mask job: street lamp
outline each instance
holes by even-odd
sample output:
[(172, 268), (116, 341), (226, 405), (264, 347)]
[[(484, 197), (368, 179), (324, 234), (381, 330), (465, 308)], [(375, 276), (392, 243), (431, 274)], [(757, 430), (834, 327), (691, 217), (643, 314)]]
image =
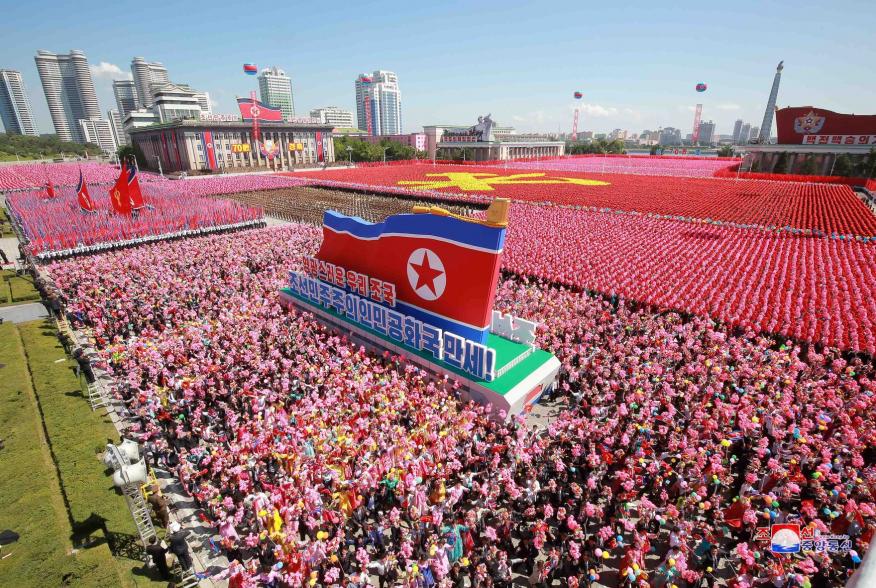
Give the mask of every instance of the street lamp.
[(385, 147), (384, 149), (383, 147), (383, 162), (385, 165), (386, 161), (386, 151), (387, 151), (389, 147)]
[(349, 165), (352, 166), (352, 153), (353, 149), (352, 147), (348, 145), (346, 148), (347, 153), (348, 151)]
[(158, 164), (159, 172), (161, 177), (163, 178), (163, 172), (161, 164), (160, 158), (157, 154), (156, 156), (154, 156)]

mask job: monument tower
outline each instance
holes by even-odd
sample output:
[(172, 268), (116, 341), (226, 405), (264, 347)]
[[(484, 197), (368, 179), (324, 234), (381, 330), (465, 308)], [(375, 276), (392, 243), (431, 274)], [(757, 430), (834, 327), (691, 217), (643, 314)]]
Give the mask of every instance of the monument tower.
[(783, 61), (780, 61), (777, 67), (772, 87), (761, 126), (757, 142), (761, 144), (768, 144), (770, 139), (773, 117), (776, 106), (777, 95), (781, 77), (781, 73), (783, 69)]

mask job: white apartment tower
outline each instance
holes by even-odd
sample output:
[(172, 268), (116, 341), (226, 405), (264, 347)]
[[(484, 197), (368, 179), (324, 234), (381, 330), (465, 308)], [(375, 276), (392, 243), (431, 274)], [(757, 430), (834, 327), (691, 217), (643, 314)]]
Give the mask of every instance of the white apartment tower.
[(393, 135), (402, 133), (401, 102), (398, 79), (395, 73), (382, 70), (376, 70), (370, 75), (364, 73), (359, 75), (355, 82), (358, 127), (372, 135)]
[(113, 132), (111, 123), (101, 118), (97, 117), (92, 119), (80, 119), (77, 121), (83, 137), (84, 142), (98, 145), (104, 153), (109, 154), (116, 152), (118, 148), (118, 144), (115, 136)]
[(7, 134), (30, 135), (34, 136), (38, 135), (33, 119), (30, 102), (20, 72), (13, 70), (0, 69), (0, 119)]
[(258, 75), (258, 80), (260, 92), (260, 99), (263, 104), (280, 108), (285, 119), (293, 117), (295, 113), (291, 80), (287, 75), (285, 71), (275, 66), (263, 69)]
[(327, 106), (329, 107), (319, 108), (311, 110), (310, 115), (312, 118), (317, 119), (323, 124), (330, 124), (337, 128), (356, 128), (356, 122), (352, 112), (335, 106)]
[(136, 91), (138, 104), (140, 108), (147, 108), (152, 106), (153, 100), (153, 95), (156, 89), (169, 83), (169, 79), (167, 69), (160, 62), (147, 62), (143, 57), (135, 57), (131, 63), (131, 71)]
[(136, 87), (133, 80), (113, 80), (113, 90), (119, 115), (123, 120), (131, 110), (136, 110), (139, 106)]
[(117, 110), (107, 110), (107, 119), (110, 125), (113, 136), (117, 145), (121, 146), (129, 144), (129, 139), (127, 135), (124, 131), (122, 120), (122, 118)]
[(66, 141), (86, 142), (78, 121), (100, 118), (100, 112), (92, 78), (87, 59), (82, 51), (72, 50), (68, 55), (61, 55), (40, 49), (35, 57), (36, 64), (56, 133), (61, 140)]

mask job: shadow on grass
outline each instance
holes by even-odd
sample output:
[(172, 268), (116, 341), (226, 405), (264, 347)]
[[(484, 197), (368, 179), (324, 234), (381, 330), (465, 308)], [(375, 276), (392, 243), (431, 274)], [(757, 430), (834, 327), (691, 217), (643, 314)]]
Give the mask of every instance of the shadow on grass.
[[(108, 533), (106, 525), (106, 519), (98, 514), (92, 512), (89, 517), (81, 521), (70, 520), (72, 529), (71, 540), (74, 546), (92, 547), (106, 541), (105, 537)], [(95, 540), (94, 535), (99, 532), (104, 538)]]
[(126, 533), (108, 530), (105, 518), (93, 512), (86, 520), (73, 522), (73, 531), (71, 539), (74, 546), (81, 549), (88, 549), (106, 543), (113, 556), (138, 561), (143, 561), (145, 553), (139, 542), (139, 537)]
[(115, 557), (122, 557), (137, 561), (143, 561), (145, 552), (143, 548), (139, 543), (139, 537), (130, 534), (117, 532), (107, 532), (106, 535), (110, 550)]

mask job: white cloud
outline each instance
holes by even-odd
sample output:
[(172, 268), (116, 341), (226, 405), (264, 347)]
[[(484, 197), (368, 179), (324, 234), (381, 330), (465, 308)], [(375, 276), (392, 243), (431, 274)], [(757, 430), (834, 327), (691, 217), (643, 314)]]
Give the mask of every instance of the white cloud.
[(524, 114), (512, 115), (511, 117), (514, 122), (521, 123), (542, 124), (556, 119), (549, 116), (542, 109)]
[(119, 79), (132, 79), (131, 73), (123, 71), (118, 65), (102, 61), (99, 64), (90, 66), (91, 71), (93, 76), (97, 78), (103, 78), (112, 80)]
[(724, 111), (736, 111), (741, 109), (740, 105), (733, 103), (723, 103), (716, 105), (716, 109)]
[(600, 118), (605, 117), (614, 117), (619, 115), (620, 113), (619, 109), (615, 107), (607, 107), (597, 104), (590, 104), (586, 103), (580, 105), (580, 109), (583, 114), (590, 117)]
[(623, 112), (624, 116), (633, 120), (637, 121), (641, 120), (642, 116), (640, 112), (630, 108), (624, 108), (622, 112)]

